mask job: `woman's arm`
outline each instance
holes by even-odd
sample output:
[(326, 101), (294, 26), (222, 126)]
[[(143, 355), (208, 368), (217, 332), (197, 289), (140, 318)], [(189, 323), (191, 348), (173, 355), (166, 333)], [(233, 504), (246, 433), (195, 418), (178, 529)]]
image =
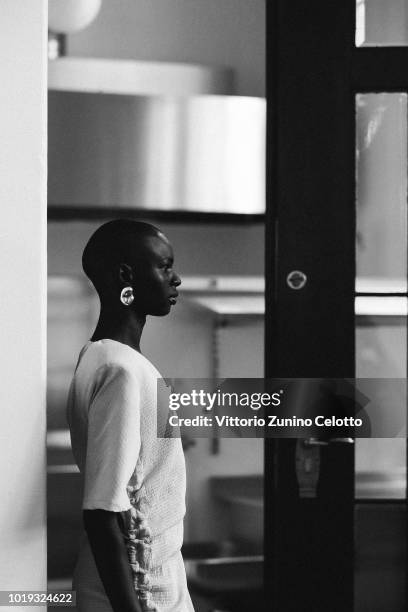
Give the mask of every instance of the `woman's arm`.
[(129, 562), (126, 547), (118, 520), (118, 513), (104, 510), (83, 510), (84, 525), (95, 561), (101, 580), (114, 612), (142, 612), (133, 583), (132, 571)]

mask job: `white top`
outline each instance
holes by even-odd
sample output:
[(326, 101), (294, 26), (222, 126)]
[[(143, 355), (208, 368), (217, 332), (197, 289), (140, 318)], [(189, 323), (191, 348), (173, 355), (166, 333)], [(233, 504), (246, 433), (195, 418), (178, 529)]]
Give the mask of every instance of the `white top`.
[[(144, 610), (175, 612), (192, 612), (193, 607), (187, 590), (185, 572), (180, 551), (183, 535), (183, 518), (185, 511), (185, 462), (180, 438), (164, 438), (167, 417), (169, 389), (163, 385), (157, 390), (157, 379), (162, 376), (145, 357), (125, 344), (109, 339), (87, 343), (81, 352), (69, 393), (67, 412), (73, 452), (84, 481), (83, 509), (101, 509), (123, 513), (124, 535), (133, 572), (135, 588)], [(103, 612), (112, 610), (101, 583), (85, 533), (75, 574), (78, 608), (80, 612)]]

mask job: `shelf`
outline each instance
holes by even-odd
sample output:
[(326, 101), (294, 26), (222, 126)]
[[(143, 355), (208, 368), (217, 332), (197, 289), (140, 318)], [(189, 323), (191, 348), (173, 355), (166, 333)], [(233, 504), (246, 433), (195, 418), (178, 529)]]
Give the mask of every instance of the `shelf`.
[[(199, 295), (189, 298), (189, 302), (200, 307), (205, 309), (213, 314), (218, 316), (231, 318), (238, 317), (263, 317), (265, 313), (264, 298), (264, 294), (256, 292), (251, 295), (245, 295), (245, 293), (238, 295), (226, 295), (218, 293), (211, 295)], [(406, 297), (400, 296), (398, 297), (359, 296), (355, 298), (355, 313), (359, 325), (364, 324), (374, 324), (373, 318), (381, 318), (389, 323), (391, 320), (405, 318), (408, 314), (408, 301)]]
[(255, 294), (264, 295), (265, 287), (265, 281), (263, 276), (241, 276), (235, 275), (231, 276), (223, 275), (215, 275), (185, 276), (183, 275), (181, 292), (184, 294), (204, 294), (208, 295), (221, 294), (238, 294), (241, 296), (244, 294)]
[(69, 206), (50, 204), (48, 207), (48, 221), (90, 221), (97, 220), (102, 221), (117, 218), (129, 218), (139, 220), (159, 221), (173, 223), (214, 223), (242, 225), (247, 224), (260, 224), (264, 223), (265, 216), (261, 213), (253, 214), (231, 213), (203, 212), (188, 210), (159, 210), (116, 207), (86, 206)]
[(204, 309), (217, 316), (231, 318), (252, 317), (263, 318), (265, 313), (264, 295), (258, 295), (244, 296), (246, 295), (232, 296), (217, 295), (215, 296), (199, 296), (189, 299), (189, 302)]

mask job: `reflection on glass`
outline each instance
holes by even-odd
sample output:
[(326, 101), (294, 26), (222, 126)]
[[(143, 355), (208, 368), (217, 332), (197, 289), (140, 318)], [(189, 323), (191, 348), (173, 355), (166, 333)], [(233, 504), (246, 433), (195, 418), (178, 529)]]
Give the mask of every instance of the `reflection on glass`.
[[(365, 315), (357, 316), (356, 337), (356, 378), (405, 378), (407, 365), (407, 333), (406, 316), (402, 316), (402, 309), (407, 312), (407, 298), (397, 298), (404, 301), (404, 305), (399, 304), (400, 315), (390, 313), (393, 305), (388, 302), (394, 298), (365, 298), (365, 303), (356, 303), (356, 311), (361, 313), (365, 310)], [(355, 493), (357, 498), (404, 498), (406, 485), (406, 442), (405, 438), (389, 439), (374, 439), (356, 439), (356, 478)], [(384, 419), (388, 410), (404, 410), (405, 416), (406, 397), (388, 397), (384, 409)], [(388, 311), (388, 315), (379, 315), (379, 305), (378, 300), (382, 300), (384, 313)], [(373, 314), (369, 314), (369, 299), (373, 300)]]
[(370, 289), (381, 293), (383, 284), (398, 286), (400, 290), (406, 291), (407, 263), (406, 265), (407, 232), (407, 95), (402, 93), (382, 93), (378, 94), (359, 94), (356, 98), (356, 168), (357, 210), (357, 273), (359, 277), (375, 282), (379, 286)]
[[(356, 278), (355, 290), (357, 294), (361, 293), (366, 294), (381, 294), (385, 295), (388, 294), (405, 293), (407, 280), (403, 278), (386, 278), (373, 276), (373, 277)], [(364, 298), (359, 298), (356, 302), (356, 308), (358, 306), (364, 310)], [(364, 312), (360, 312), (356, 309), (356, 314), (364, 314)], [(398, 299), (393, 304), (399, 304)], [(370, 308), (373, 306), (370, 302)], [(394, 305), (391, 309), (394, 310)], [(382, 312), (381, 314), (387, 314)]]
[(356, 0), (356, 25), (355, 42), (356, 46), (406, 46), (408, 43), (408, 4), (407, 0)]

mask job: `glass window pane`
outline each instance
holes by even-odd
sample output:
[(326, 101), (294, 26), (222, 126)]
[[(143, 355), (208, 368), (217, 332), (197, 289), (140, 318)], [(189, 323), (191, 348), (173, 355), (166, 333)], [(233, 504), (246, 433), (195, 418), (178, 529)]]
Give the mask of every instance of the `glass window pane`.
[(357, 289), (370, 285), (371, 291), (380, 292), (397, 288), (406, 292), (407, 261), (407, 95), (403, 93), (370, 93), (356, 95), (356, 180), (357, 202), (357, 274), (359, 278)]
[(355, 42), (356, 46), (406, 46), (408, 43), (408, 4), (407, 0), (356, 0), (356, 31)]
[[(356, 378), (405, 378), (407, 365), (407, 326), (406, 322), (407, 298), (376, 297), (372, 298), (356, 298)], [(356, 439), (356, 471), (355, 492), (356, 498), (404, 498), (406, 486), (406, 438)], [(386, 418), (386, 411), (391, 410), (394, 402), (390, 401), (384, 408), (384, 418)], [(406, 406), (406, 398), (394, 398), (400, 407), (400, 401)]]
[[(406, 384), (407, 362), (407, 317), (408, 313), (407, 282), (407, 98), (405, 93), (372, 93), (356, 95), (356, 187), (357, 225), (356, 266), (357, 271), (355, 309), (356, 378), (380, 379), (372, 407), (376, 412), (377, 425), (401, 424), (397, 435), (404, 437), (355, 439), (355, 494), (356, 500), (355, 529), (356, 562), (355, 585), (355, 612), (371, 609), (406, 609), (405, 569), (403, 560), (406, 556), (404, 515), (401, 504), (379, 504), (374, 500), (405, 500), (407, 486), (406, 453), (407, 399)], [(383, 16), (402, 18), (396, 11), (397, 3), (392, 1), (357, 0), (357, 44), (387, 44), (385, 34), (397, 32)], [(385, 577), (392, 585), (391, 591), (380, 587)], [(400, 379), (398, 386), (394, 381), (386, 388), (383, 379)], [(373, 19), (380, 16), (376, 36)], [(380, 534), (373, 546), (372, 532)], [(371, 500), (368, 505), (357, 500)], [(396, 44), (397, 37), (389, 40)]]

